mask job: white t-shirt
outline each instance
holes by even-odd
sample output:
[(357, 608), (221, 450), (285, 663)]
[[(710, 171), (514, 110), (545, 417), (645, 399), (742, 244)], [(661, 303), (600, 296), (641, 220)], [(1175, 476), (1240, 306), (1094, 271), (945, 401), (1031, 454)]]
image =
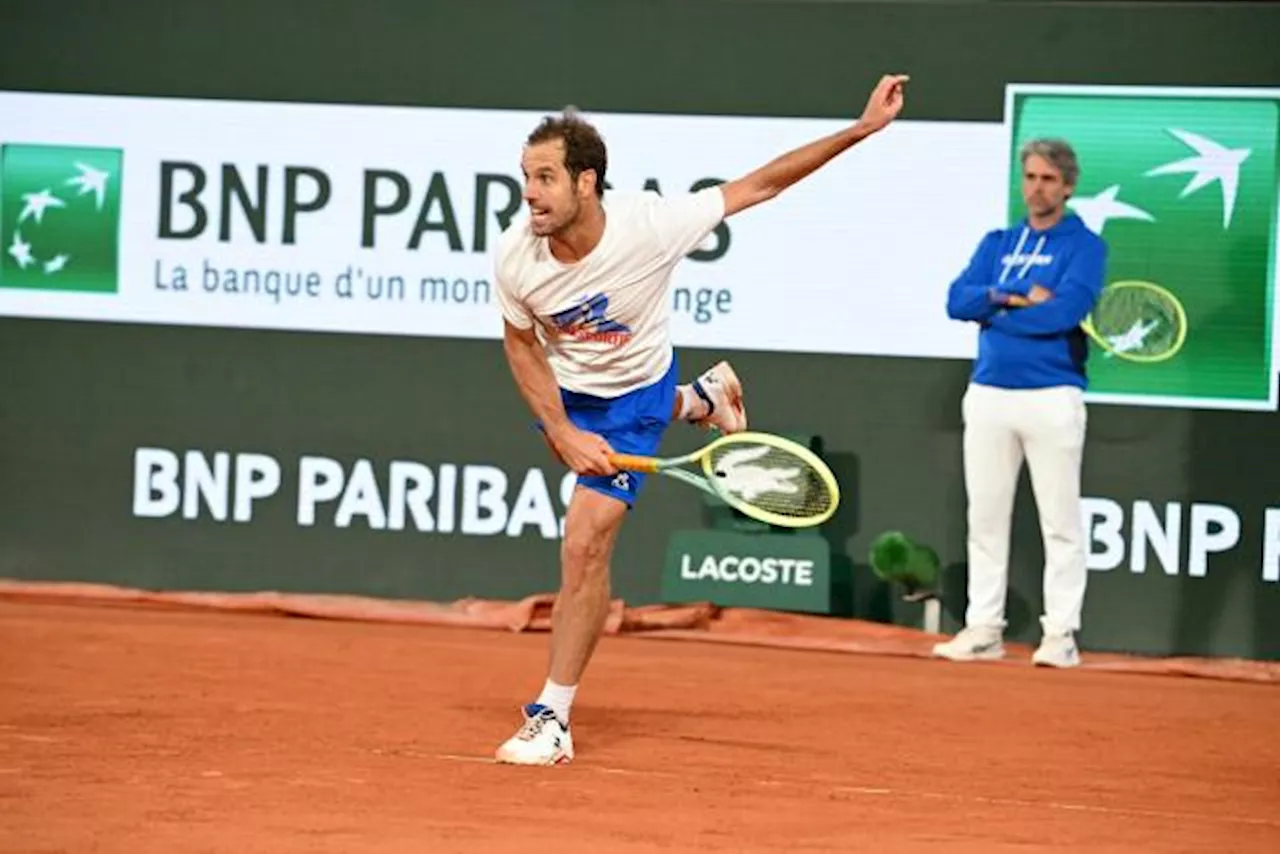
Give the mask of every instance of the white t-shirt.
[(603, 238), (587, 256), (570, 265), (553, 258), (546, 238), (531, 234), (526, 214), (510, 225), (497, 242), (495, 271), (499, 304), (504, 318), (519, 330), (535, 326), (560, 387), (601, 397), (615, 397), (658, 381), (671, 364), (669, 280), (675, 266), (704, 240), (724, 217), (724, 197), (718, 185), (697, 192), (664, 197), (654, 192), (626, 193), (608, 192), (602, 201), (606, 217)]

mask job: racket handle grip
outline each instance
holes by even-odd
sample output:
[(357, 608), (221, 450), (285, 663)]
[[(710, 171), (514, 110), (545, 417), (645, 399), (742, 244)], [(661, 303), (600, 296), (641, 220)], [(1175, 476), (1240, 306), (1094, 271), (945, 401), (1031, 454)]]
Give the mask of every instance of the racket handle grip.
[(657, 472), (657, 459), (650, 457), (625, 454), (609, 454), (610, 463), (620, 470), (649, 473)]

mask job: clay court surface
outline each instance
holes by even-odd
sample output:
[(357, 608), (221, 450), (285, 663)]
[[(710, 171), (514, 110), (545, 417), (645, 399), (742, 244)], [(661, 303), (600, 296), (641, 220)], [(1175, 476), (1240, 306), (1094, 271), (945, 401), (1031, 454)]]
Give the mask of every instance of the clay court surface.
[(517, 706), (540, 688), (546, 634), (309, 619), (124, 605), (73, 605), (0, 601), (0, 850), (7, 852), (273, 852), (327, 852), (956, 851), (1280, 851), (1280, 689), (1273, 685), (1107, 672), (1049, 672), (1012, 664), (961, 665), (913, 658), (761, 648), (625, 636), (604, 638), (573, 713), (579, 759), (570, 766), (530, 770), (491, 764), (492, 749), (518, 725)]

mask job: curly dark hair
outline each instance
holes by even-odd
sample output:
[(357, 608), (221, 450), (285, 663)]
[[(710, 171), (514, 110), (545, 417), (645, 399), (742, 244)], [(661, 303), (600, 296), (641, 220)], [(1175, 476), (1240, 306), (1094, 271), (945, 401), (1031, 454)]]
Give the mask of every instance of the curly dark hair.
[(531, 145), (559, 139), (565, 144), (564, 164), (572, 180), (576, 183), (579, 176), (586, 170), (594, 170), (596, 177), (595, 191), (599, 198), (604, 195), (607, 158), (606, 146), (598, 131), (588, 122), (578, 116), (573, 108), (568, 108), (559, 116), (547, 116), (527, 138), (527, 144)]

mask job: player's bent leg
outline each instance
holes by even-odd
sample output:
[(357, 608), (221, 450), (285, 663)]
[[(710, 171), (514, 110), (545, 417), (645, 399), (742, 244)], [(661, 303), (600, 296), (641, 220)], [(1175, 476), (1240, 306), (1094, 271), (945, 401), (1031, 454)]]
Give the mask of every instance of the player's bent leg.
[(616, 538), (630, 503), (613, 478), (582, 478), (569, 504), (561, 550), (562, 582), (553, 608), (550, 658), (547, 684), (537, 701), (523, 707), (524, 722), (514, 736), (498, 748), (496, 757), (499, 762), (528, 765), (552, 765), (570, 762), (575, 757), (569, 720), (569, 708), (578, 684), (595, 649), (607, 618), (610, 598), (609, 565)]
[(722, 433), (728, 434), (747, 430), (747, 424), (742, 383), (728, 362), (722, 361), (710, 368), (689, 384), (678, 387), (674, 416), (680, 420), (686, 420), (704, 429), (718, 428)]

